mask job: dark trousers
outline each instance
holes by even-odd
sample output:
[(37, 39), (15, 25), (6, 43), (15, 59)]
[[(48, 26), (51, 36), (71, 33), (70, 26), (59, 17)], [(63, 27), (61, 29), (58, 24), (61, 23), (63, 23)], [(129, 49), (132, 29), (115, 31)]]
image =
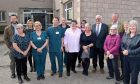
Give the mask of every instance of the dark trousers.
[(120, 56), (121, 68), (121, 73), (122, 71), (121, 75), (124, 76), (124, 60), (123, 62), (124, 57), (123, 53), (120, 52)]
[(26, 75), (27, 75), (27, 58), (23, 58), (21, 59), (15, 58), (16, 64), (16, 69), (18, 78), (19, 77), (21, 77), (21, 74)]
[[(135, 58), (131, 57), (133, 58), (128, 57), (124, 57), (124, 84), (130, 84), (130, 78), (131, 80), (131, 84), (138, 84), (138, 77), (140, 70), (140, 58), (137, 58), (133, 57)], [(131, 74), (131, 75), (130, 76), (130, 74)]]
[(83, 73), (88, 73), (88, 71), (90, 63), (90, 58), (82, 58), (82, 63), (83, 69)]
[(114, 77), (114, 73), (115, 75), (115, 76), (116, 81), (120, 81), (120, 73), (118, 63), (118, 57), (116, 55), (114, 59), (107, 59), (107, 64), (109, 72), (109, 75), (112, 77)]
[(97, 61), (99, 57), (99, 65), (101, 69), (104, 68), (104, 49), (100, 48), (94, 48), (94, 52), (92, 53), (94, 53), (93, 58), (93, 62), (92, 60), (93, 64), (93, 68), (96, 68), (97, 66)]
[(66, 66), (67, 60), (67, 52), (65, 51), (65, 47), (63, 47), (64, 51), (65, 52), (62, 52), (63, 57), (63, 61)]
[(35, 63), (34, 59), (32, 55), (32, 52), (31, 49), (28, 57), (28, 59), (30, 67), (35, 69)]
[(80, 64), (82, 61), (81, 57), (83, 50), (81, 46), (78, 56), (78, 63)]
[(12, 49), (10, 49), (9, 57), (10, 59), (10, 66), (11, 74), (15, 74), (16, 64), (14, 56), (12, 54)]
[(67, 60), (67, 64), (66, 69), (67, 67), (67, 72), (70, 72), (70, 70), (75, 70), (76, 60), (77, 60), (78, 52), (73, 52), (75, 53), (68, 53)]

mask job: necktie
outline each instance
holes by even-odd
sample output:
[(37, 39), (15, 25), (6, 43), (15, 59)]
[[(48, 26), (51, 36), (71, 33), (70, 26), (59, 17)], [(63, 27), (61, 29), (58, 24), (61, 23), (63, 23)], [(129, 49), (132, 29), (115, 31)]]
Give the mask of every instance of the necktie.
[(99, 31), (99, 24), (97, 24), (96, 30), (96, 34), (98, 37)]

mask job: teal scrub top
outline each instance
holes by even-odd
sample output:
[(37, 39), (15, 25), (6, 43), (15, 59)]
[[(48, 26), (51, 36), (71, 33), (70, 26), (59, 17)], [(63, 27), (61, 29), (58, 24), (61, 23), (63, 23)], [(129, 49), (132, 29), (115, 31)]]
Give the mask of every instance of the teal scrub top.
[[(37, 36), (36, 32), (34, 32), (36, 31), (32, 32), (30, 36), (30, 40), (34, 43), (34, 45), (38, 48), (42, 47), (46, 41), (46, 39), (48, 39), (47, 35), (45, 31), (42, 31), (41, 36)], [(46, 46), (44, 49), (43, 47), (42, 53), (37, 52), (37, 50), (33, 48), (32, 49), (32, 54), (35, 55), (46, 55), (47, 51), (47, 50)]]
[(64, 36), (64, 29), (62, 27), (58, 26), (59, 27), (49, 27), (47, 31), (47, 35), (49, 39), (49, 52), (61, 52), (61, 49), (62, 39)]

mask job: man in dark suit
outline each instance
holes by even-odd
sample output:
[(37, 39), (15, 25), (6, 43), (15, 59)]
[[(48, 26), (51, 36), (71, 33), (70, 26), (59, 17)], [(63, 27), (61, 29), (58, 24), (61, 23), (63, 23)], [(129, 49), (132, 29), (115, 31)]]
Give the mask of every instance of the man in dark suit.
[(92, 29), (93, 33), (96, 33), (96, 41), (94, 46), (94, 50), (93, 54), (94, 52), (93, 61), (93, 72), (96, 72), (97, 62), (98, 57), (99, 59), (99, 64), (101, 73), (104, 73), (104, 68), (103, 70), (104, 66), (104, 51), (103, 47), (104, 43), (105, 40), (107, 35), (108, 35), (108, 30), (109, 32), (108, 27), (109, 26), (103, 23), (102, 22), (102, 16), (100, 15), (96, 15), (96, 24), (93, 24)]

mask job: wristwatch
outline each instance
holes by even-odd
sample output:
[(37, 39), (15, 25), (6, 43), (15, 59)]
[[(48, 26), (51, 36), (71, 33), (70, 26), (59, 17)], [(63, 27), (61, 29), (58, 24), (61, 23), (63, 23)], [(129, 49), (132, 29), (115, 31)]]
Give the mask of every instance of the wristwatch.
[(35, 48), (36, 51), (38, 48)]

